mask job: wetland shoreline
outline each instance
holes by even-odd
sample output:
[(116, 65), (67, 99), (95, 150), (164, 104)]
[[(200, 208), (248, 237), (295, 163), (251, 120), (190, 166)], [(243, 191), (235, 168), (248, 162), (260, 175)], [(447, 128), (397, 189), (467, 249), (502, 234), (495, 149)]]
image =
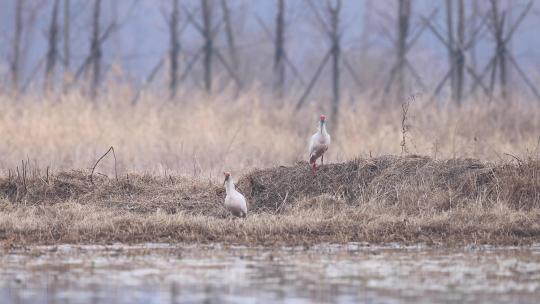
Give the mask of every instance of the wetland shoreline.
[(472, 159), (437, 160), (420, 156), (386, 156), (325, 165), (313, 176), (307, 163), (250, 171), (239, 178), (237, 188), (248, 198), (249, 210), (247, 219), (232, 219), (223, 206), (224, 189), (219, 183), (172, 176), (166, 177), (141, 174), (130, 174), (118, 180), (99, 175), (90, 180), (88, 170), (53, 172), (45, 177), (43, 171), (35, 170), (24, 180), (19, 177), (7, 176), (0, 178), (0, 242), (5, 247), (45, 244), (93, 244), (162, 242), (215, 243), (249, 245), (292, 245), (354, 242), (415, 244), (419, 243), (447, 247), (480, 244), (521, 246), (540, 242), (540, 161), (532, 160), (517, 164), (511, 162), (498, 164), (485, 163)]

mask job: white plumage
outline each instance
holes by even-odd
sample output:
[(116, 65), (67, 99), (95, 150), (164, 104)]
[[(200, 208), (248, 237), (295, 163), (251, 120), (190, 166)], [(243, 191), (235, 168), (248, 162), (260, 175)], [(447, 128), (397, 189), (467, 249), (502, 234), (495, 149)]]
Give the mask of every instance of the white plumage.
[(230, 172), (224, 172), (225, 178), (224, 184), (226, 191), (226, 195), (224, 204), (227, 209), (235, 216), (240, 217), (247, 217), (247, 205), (245, 197), (241, 193), (236, 190)]
[(321, 158), (321, 165), (325, 164), (324, 163), (324, 154), (327, 150), (331, 142), (331, 138), (326, 129), (326, 119), (325, 115), (321, 115), (318, 128), (317, 133), (313, 134), (309, 143), (309, 153), (310, 159), (309, 161), (312, 166), (314, 172), (316, 172), (317, 167), (316, 166), (316, 162), (319, 157)]

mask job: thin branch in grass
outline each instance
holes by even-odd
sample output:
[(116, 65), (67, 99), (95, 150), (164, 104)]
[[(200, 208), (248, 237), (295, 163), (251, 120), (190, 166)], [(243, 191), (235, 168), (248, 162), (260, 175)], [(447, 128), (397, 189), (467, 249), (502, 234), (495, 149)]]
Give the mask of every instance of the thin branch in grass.
[(115, 177), (116, 181), (118, 181), (117, 168), (117, 161), (115, 153), (114, 148), (112, 145), (107, 151), (107, 152), (100, 157), (96, 162), (92, 168), (90, 176), (90, 180), (92, 184), (93, 185), (94, 185), (93, 178), (93, 174), (95, 170), (95, 169), (99, 163), (108, 153), (112, 151), (112, 154), (114, 159), (114, 163)]
[(287, 191), (285, 195), (285, 197), (282, 202), (279, 206), (280, 207), (276, 208), (276, 213), (282, 212), (281, 211), (285, 205), (286, 204), (289, 193), (289, 191)]
[(22, 177), (24, 190), (26, 193), (27, 189), (26, 178), (27, 172), (26, 174), (26, 169), (27, 163), (26, 165), (24, 160), (21, 160), (22, 168)]
[(409, 131), (409, 126), (407, 121), (408, 119), (408, 113), (411, 102), (415, 102), (415, 96), (411, 95), (402, 105), (401, 127), (402, 140), (400, 144), (401, 148), (401, 154), (408, 154), (409, 152), (407, 146), (406, 140), (408, 131)]
[(518, 166), (520, 166), (521, 167), (523, 163), (523, 161), (521, 159), (514, 155), (509, 153), (505, 153), (503, 154), (509, 156), (513, 158), (518, 162)]

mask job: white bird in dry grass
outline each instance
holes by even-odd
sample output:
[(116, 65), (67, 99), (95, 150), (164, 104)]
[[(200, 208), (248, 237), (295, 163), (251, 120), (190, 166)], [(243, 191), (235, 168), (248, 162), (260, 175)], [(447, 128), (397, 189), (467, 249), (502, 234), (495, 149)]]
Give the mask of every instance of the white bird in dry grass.
[(320, 116), (319, 126), (317, 132), (311, 138), (309, 145), (309, 151), (310, 159), (309, 161), (312, 166), (313, 173), (316, 173), (317, 167), (316, 162), (319, 157), (321, 158), (321, 165), (325, 164), (324, 163), (324, 153), (327, 151), (331, 141), (331, 138), (326, 129), (326, 118), (325, 114)]
[(226, 191), (225, 203), (224, 201), (225, 206), (234, 216), (241, 217), (247, 217), (247, 205), (245, 197), (239, 192), (235, 188), (230, 172), (224, 172), (225, 179), (224, 183)]

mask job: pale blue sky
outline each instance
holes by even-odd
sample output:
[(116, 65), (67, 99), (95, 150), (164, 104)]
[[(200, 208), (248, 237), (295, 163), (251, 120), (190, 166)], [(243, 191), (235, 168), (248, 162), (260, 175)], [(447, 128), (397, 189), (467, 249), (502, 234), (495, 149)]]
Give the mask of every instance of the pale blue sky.
[[(168, 33), (163, 13), (169, 12), (171, 1), (131, 0), (103, 0), (102, 28), (105, 28), (115, 14), (119, 20), (124, 21), (120, 30), (106, 42), (104, 49), (105, 61), (110, 62), (114, 60), (121, 62), (123, 70), (129, 73), (134, 80), (139, 80), (146, 76), (157, 61), (166, 54), (168, 47)], [(344, 0), (343, 11), (343, 21), (344, 29), (343, 44), (346, 54), (353, 56), (361, 50), (363, 37), (367, 34), (370, 52), (387, 57), (391, 56), (392, 45), (384, 33), (384, 27), (391, 31), (395, 29), (396, 0), (371, 1), (372, 7), (371, 14), (366, 14), (367, 1)], [(287, 0), (288, 48), (292, 58), (301, 68), (313, 69), (305, 58), (322, 57), (327, 47), (327, 42), (318, 27), (312, 11), (304, 0)], [(264, 36), (254, 16), (259, 16), (272, 28), (275, 16), (276, 1), (270, 0), (249, 1), (245, 0), (231, 0), (230, 4), (233, 14), (234, 23), (238, 34), (237, 43), (244, 54), (258, 53), (262, 49), (267, 49), (266, 53), (261, 53), (262, 60), (271, 60), (272, 44)], [(28, 60), (24, 70), (28, 73), (46, 53), (46, 42), (45, 37), (50, 17), (52, 0), (26, 0), (25, 18), (28, 20), (33, 7), (37, 7), (33, 31), (26, 33), (25, 42)], [(540, 24), (538, 4), (536, 4), (514, 38), (512, 45), (513, 52), (528, 72), (535, 73), (540, 66), (540, 45), (537, 30)], [(93, 1), (72, 0), (73, 24), (71, 39), (74, 66), (78, 66), (88, 52), (89, 27)], [(7, 68), (7, 60), (11, 54), (10, 44), (13, 34), (15, 0), (0, 0), (0, 46), (1, 70), (5, 72)], [(411, 53), (411, 61), (433, 60), (433, 66), (442, 66), (446, 65), (447, 53), (437, 39), (427, 30)], [(413, 30), (420, 26), (419, 15), (428, 15), (433, 9), (440, 8), (436, 22), (444, 32), (444, 1), (416, 0), (413, 4)], [(194, 52), (202, 43), (199, 34), (189, 25), (181, 38), (183, 50), (188, 53)], [(494, 51), (488, 33), (479, 43), (478, 51), (478, 62), (486, 62)], [(509, 18), (515, 20), (516, 16), (526, 4), (525, 0), (503, 0), (503, 4), (510, 3), (514, 6)], [(197, 8), (199, 1), (180, 0), (181, 4), (193, 10)], [(478, 0), (479, 6), (488, 6), (488, 1)], [(215, 9), (220, 12), (219, 1), (214, 1), (216, 5)], [(224, 46), (221, 34), (218, 44)], [(323, 5), (324, 1), (314, 1)]]

